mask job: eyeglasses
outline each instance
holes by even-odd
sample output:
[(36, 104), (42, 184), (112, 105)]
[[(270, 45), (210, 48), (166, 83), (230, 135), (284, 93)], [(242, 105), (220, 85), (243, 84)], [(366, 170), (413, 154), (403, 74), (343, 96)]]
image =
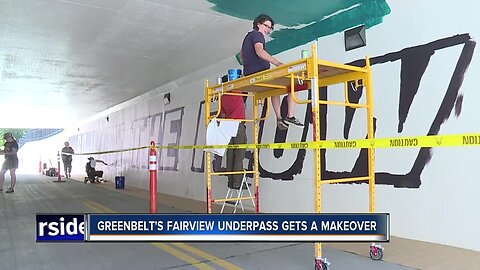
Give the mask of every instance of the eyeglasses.
[(263, 23), (261, 24), (263, 25), (269, 29), (273, 31), (274, 28), (272, 28), (274, 27), (267, 24)]

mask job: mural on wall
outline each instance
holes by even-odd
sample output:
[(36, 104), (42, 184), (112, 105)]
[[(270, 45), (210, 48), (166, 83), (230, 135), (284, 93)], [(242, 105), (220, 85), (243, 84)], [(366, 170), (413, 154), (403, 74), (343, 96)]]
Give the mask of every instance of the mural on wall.
[[(379, 65), (393, 63), (401, 60), (400, 79), (400, 91), (398, 103), (398, 133), (402, 133), (404, 126), (409, 118), (409, 110), (418, 92), (421, 80), (435, 52), (454, 46), (462, 46), (462, 50), (455, 65), (454, 71), (446, 88), (442, 102), (434, 118), (426, 135), (437, 135), (441, 126), (449, 117), (454, 110), (456, 117), (460, 116), (463, 97), (459, 93), (466, 71), (472, 59), (476, 43), (472, 39), (468, 33), (438, 40), (425, 44), (407, 48), (380, 56), (370, 58), (372, 65)], [(391, 185), (395, 187), (412, 188), (418, 188), (421, 184), (421, 173), (432, 157), (431, 148), (420, 148), (412, 167), (408, 173), (402, 174), (395, 174), (387, 172), (376, 172), (376, 179), (377, 184)], [(262, 158), (259, 162), (260, 166), (259, 170), (261, 178), (266, 178), (286, 180), (293, 180), (294, 176), (301, 173), (304, 165), (306, 153), (306, 149), (297, 149), (294, 162), (290, 165), (283, 166), (283, 170), (275, 172), (266, 170), (262, 165)], [(367, 156), (367, 149), (361, 149), (351, 171), (337, 172), (326, 170), (326, 166), (322, 166), (322, 178), (326, 180), (330, 179), (363, 176), (368, 175)], [(345, 112), (343, 130), (344, 138), (348, 140), (354, 115), (357, 110), (346, 107)], [(327, 132), (327, 105), (320, 105), (321, 139), (325, 141)], [(310, 126), (312, 117), (310, 104), (306, 107), (304, 121), (305, 126), (303, 129), (300, 141), (308, 141), (307, 136)], [(358, 103), (363, 94), (361, 90), (355, 91), (349, 83), (349, 94), (350, 102)], [(274, 142), (285, 142), (288, 130), (284, 131), (275, 129)], [(284, 158), (284, 150), (280, 149), (266, 150), (273, 153), (273, 158), (277, 160)], [(203, 130), (201, 121), (203, 101), (200, 105), (196, 131), (198, 137), (199, 130)], [(251, 151), (247, 151), (246, 157), (249, 161), (248, 170), (253, 170), (253, 156)], [(216, 156), (214, 160), (214, 170), (219, 171), (226, 168), (220, 168), (221, 158)], [(259, 141), (261, 144), (264, 133), (264, 120), (259, 124)], [(195, 152), (192, 161), (192, 171), (203, 172), (204, 160), (202, 159), (201, 166), (194, 169)], [(365, 59), (360, 59), (347, 64), (359, 66), (365, 66)], [(327, 100), (327, 88), (320, 89), (320, 99)], [(282, 102), (282, 113), (284, 117), (287, 111), (286, 98)], [(321, 154), (322, 164), (326, 164), (326, 151), (322, 149)], [(262, 112), (262, 118), (266, 113), (265, 107)], [(351, 183), (362, 183), (367, 181), (359, 181)], [(195, 143), (201, 143), (196, 139)], [(295, 150), (289, 150), (290, 154)]]
[[(243, 0), (241, 5), (237, 1), (225, 0), (207, 0), (216, 5), (211, 8), (216, 11), (227, 15), (252, 21), (262, 12), (267, 14), (274, 20), (276, 25), (280, 25), (285, 26), (282, 28), (276, 27), (276, 29), (270, 36), (273, 40), (267, 41), (266, 46), (270, 54), (274, 55), (301, 45), (303, 45), (317, 38), (341, 32), (362, 24), (369, 28), (382, 23), (384, 16), (388, 15), (391, 11), (385, 0), (331, 0), (327, 1), (309, 0), (300, 0), (296, 1), (284, 0), (271, 0), (267, 1), (247, 0)], [(246, 33), (252, 29), (245, 29)]]
[[(90, 131), (74, 136), (69, 140), (77, 143), (73, 145), (80, 152), (92, 152), (105, 151), (115, 149), (124, 149), (150, 145), (149, 139), (154, 141), (159, 145), (180, 145), (180, 140), (182, 133), (184, 111), (185, 107), (181, 106), (174, 109), (138, 118), (133, 120), (130, 128), (126, 128), (124, 123), (110, 125), (102, 130)], [(121, 152), (115, 155), (108, 155), (104, 157), (105, 161), (113, 166), (118, 167), (117, 172), (124, 172), (129, 169), (148, 169), (148, 163), (146, 162), (147, 153), (147, 149), (140, 150)], [(164, 149), (157, 151), (158, 159), (158, 169), (166, 171), (179, 171), (178, 165), (180, 158), (179, 149)], [(129, 160), (127, 168), (123, 160)]]
[[(427, 135), (437, 135), (441, 126), (448, 118), (454, 109), (456, 117), (460, 115), (463, 98), (459, 93), (466, 71), (472, 59), (476, 44), (467, 33), (431, 42), (426, 44), (408, 48), (381, 56), (371, 58), (371, 64), (376, 65), (401, 61), (400, 80), (400, 94), (398, 106), (398, 133), (402, 133), (404, 124), (407, 120), (410, 107), (418, 91), (421, 80), (432, 56), (436, 51), (455, 46), (463, 46), (462, 51), (459, 57), (449, 83), (446, 88), (443, 100), (437, 111), (436, 117), (433, 119)], [(431, 148), (421, 148), (410, 171), (405, 174), (393, 174), (386, 172), (376, 172), (376, 184), (392, 185), (396, 187), (418, 188), (421, 184), (421, 173), (432, 156)], [(350, 172), (331, 172), (322, 167), (322, 175), (324, 179), (355, 177), (368, 175), (367, 149), (361, 149), (355, 164)], [(261, 177), (286, 180), (293, 180), (293, 175), (301, 172), (305, 154), (305, 150), (299, 149), (295, 163), (285, 171), (275, 173), (260, 169)], [(347, 139), (356, 109), (346, 108), (343, 136)], [(320, 108), (321, 114), (321, 139), (326, 139), (327, 113), (327, 106), (323, 104)], [(358, 103), (363, 92), (359, 91), (355, 92), (349, 85), (350, 102)], [(287, 131), (276, 130), (275, 142), (284, 142)], [(305, 124), (311, 123), (311, 106), (308, 106), (305, 115)], [(363, 66), (366, 62), (362, 59), (347, 64)], [(283, 150), (277, 148), (277, 153), (273, 153), (275, 158), (280, 158)], [(322, 89), (320, 98), (326, 100), (327, 90)], [(306, 124), (302, 136), (303, 141), (310, 126)], [(322, 164), (325, 164), (325, 150), (321, 150)], [(287, 114), (285, 101), (282, 105), (283, 114)], [(263, 132), (263, 123), (259, 129)], [(361, 183), (366, 181), (357, 181)]]
[[(307, 0), (291, 2), (287, 0), (271, 1), (261, 1), (247, 0), (241, 5), (233, 1), (223, 0), (208, 0), (215, 5), (212, 9), (228, 15), (253, 21), (260, 11), (264, 12), (271, 16), (276, 23), (284, 27), (274, 31), (271, 35), (272, 40), (268, 41), (266, 46), (271, 54), (276, 54), (307, 43), (317, 38), (341, 32), (347, 29), (363, 24), (369, 28), (381, 23), (384, 16), (388, 15), (391, 11), (385, 0), (347, 0), (319, 1)], [(378, 65), (401, 60), (400, 83), (400, 94), (398, 108), (398, 125), (397, 132), (401, 134), (408, 118), (410, 107), (417, 94), (421, 80), (435, 52), (450, 47), (463, 45), (463, 49), (456, 64), (455, 70), (451, 78), (442, 103), (431, 125), (427, 135), (438, 134), (440, 127), (448, 118), (455, 107), (455, 116), (460, 116), (463, 96), (458, 94), (465, 72), (472, 59), (475, 43), (468, 34), (463, 34), (404, 49), (381, 56), (371, 58), (371, 65)], [(393, 174), (386, 172), (376, 172), (376, 183), (391, 185), (398, 187), (418, 188), (421, 184), (420, 174), (431, 158), (432, 153), (430, 148), (421, 148), (410, 171), (404, 175)], [(302, 173), (306, 150), (299, 149), (291, 166), (284, 170), (276, 172), (268, 171), (262, 167), (260, 159), (260, 176), (266, 178), (288, 180), (293, 180), (294, 175)], [(364, 176), (368, 175), (367, 168), (367, 150), (362, 148), (354, 165), (350, 172), (332, 172), (326, 170), (326, 166), (322, 166), (322, 175), (324, 179)], [(348, 139), (356, 109), (346, 107), (343, 132), (344, 138)], [(321, 105), (321, 138), (326, 139), (327, 119), (327, 105)], [(300, 140), (305, 142), (308, 133), (311, 116), (311, 105), (306, 107), (305, 118), (305, 125)], [(350, 102), (358, 103), (364, 93), (348, 86)], [(274, 142), (285, 142), (288, 131), (275, 130)], [(279, 160), (283, 157), (284, 149), (274, 149), (272, 158)], [(261, 122), (259, 138), (261, 143), (265, 123)], [(327, 89), (321, 89), (321, 99), (327, 99)], [(360, 66), (365, 64), (363, 59), (348, 64)], [(322, 149), (321, 153), (322, 165), (326, 160), (326, 151)], [(282, 113), (286, 114), (286, 103), (283, 99), (282, 106)], [(249, 170), (252, 169), (253, 160), (249, 159)], [(251, 151), (247, 151), (247, 156), (252, 156)]]
[[(166, 111), (163, 123), (162, 129), (162, 136), (158, 139), (159, 145), (170, 146), (176, 146), (180, 144), (180, 140), (182, 132), (182, 128), (184, 112), (184, 106)], [(159, 156), (159, 170), (178, 171), (179, 153), (179, 149), (161, 149), (158, 154)]]
[[(383, 64), (389, 62), (401, 61), (400, 82), (400, 94), (398, 108), (398, 128), (397, 132), (401, 133), (409, 114), (409, 110), (418, 92), (420, 82), (431, 59), (435, 52), (447, 48), (455, 46), (462, 46), (462, 50), (456, 63), (454, 71), (451, 77), (442, 101), (426, 135), (437, 135), (440, 129), (441, 125), (445, 123), (454, 109), (456, 117), (460, 116), (463, 97), (459, 92), (465, 76), (466, 71), (472, 60), (476, 44), (469, 34), (463, 34), (434, 41), (423, 45), (407, 48), (397, 52), (391, 53), (371, 59), (372, 65)], [(376, 173), (376, 180), (377, 184), (384, 184), (393, 185), (397, 187), (418, 188), (421, 184), (420, 176), (427, 163), (431, 160), (432, 156), (431, 148), (423, 147), (419, 152), (410, 171), (404, 175), (385, 173)], [(350, 175), (366, 175), (367, 171), (367, 153), (366, 149), (363, 149)], [(349, 64), (360, 66), (365, 66), (364, 60), (358, 60)]]
[[(217, 11), (236, 17), (252, 20), (258, 15), (256, 11), (261, 10), (272, 16), (277, 23), (287, 27), (272, 32), (272, 40), (267, 43), (268, 49), (273, 55), (309, 42), (312, 38), (330, 35), (361, 24), (371, 27), (381, 23), (384, 17), (391, 12), (385, 0), (362, 0), (298, 1), (294, 3), (286, 0), (270, 1), (260, 1), (246, 0), (244, 4), (240, 5), (234, 1), (218, 0), (209, 0)], [(370, 58), (371, 64), (378, 67), (383, 65), (400, 64), (397, 132), (401, 135), (410, 118), (410, 109), (417, 96), (420, 84), (427, 68), (438, 68), (430, 65), (436, 51), (458, 46), (462, 48), (449, 83), (445, 87), (444, 96), (439, 108), (435, 108), (437, 114), (432, 121), (426, 135), (437, 135), (441, 126), (453, 112), (457, 117), (461, 114), (463, 98), (459, 93), (467, 69), (472, 59), (476, 44), (467, 33), (437, 40), (383, 55)], [(184, 106), (151, 116), (139, 118), (133, 121), (131, 129), (125, 130), (125, 137), (132, 136), (135, 145), (129, 147), (142, 146), (150, 144), (140, 138), (157, 138), (158, 145), (179, 145), (182, 133)], [(307, 150), (303, 149), (289, 150), (288, 155), (283, 149), (265, 150), (260, 161), (260, 177), (276, 180), (293, 180), (297, 174), (301, 174), (305, 165), (310, 168), (311, 164), (305, 164)], [(405, 188), (418, 188), (421, 184), (421, 173), (432, 157), (431, 148), (420, 148), (411, 168), (406, 173), (376, 172), (376, 183)], [(339, 171), (327, 170), (326, 166), (322, 166), (322, 179), (328, 179), (367, 176), (367, 149), (360, 149), (352, 167), (347, 171)], [(181, 159), (179, 150), (171, 149), (158, 151), (159, 159), (159, 170), (179, 171), (178, 164)], [(199, 145), (205, 143), (204, 101), (200, 101), (196, 122), (195, 135), (186, 133), (189, 141), (192, 136), (192, 144)], [(204, 173), (205, 165), (205, 158), (202, 150), (193, 149), (190, 170), (196, 173)], [(345, 108), (343, 126), (343, 137), (349, 139), (356, 110), (352, 108)], [(305, 125), (297, 141), (311, 141), (308, 137), (312, 116), (311, 105), (306, 105), (304, 113)], [(125, 159), (131, 161), (130, 168), (145, 169), (145, 155), (139, 152)], [(326, 139), (328, 106), (320, 105), (321, 139)], [(348, 88), (350, 102), (357, 104), (364, 94), (361, 88), (354, 90), (350, 84)], [(286, 142), (287, 132), (276, 129), (273, 136), (273, 142)], [(217, 172), (224, 171), (221, 157), (215, 156), (213, 160), (213, 169)], [(263, 120), (259, 127), (259, 141), (269, 142), (264, 138), (273, 131), (266, 132)], [(282, 166), (276, 166), (275, 171), (261, 165), (268, 160), (281, 161)], [(248, 171), (253, 169), (253, 152), (247, 149)], [(326, 150), (321, 150), (321, 164), (328, 164)], [(326, 86), (320, 92), (320, 98), (324, 100), (328, 99)], [(364, 58), (346, 64), (364, 66)], [(286, 99), (282, 103), (282, 115), (286, 114)], [(117, 149), (125, 148), (125, 145), (118, 145)], [(421, 91), (428, 91), (424, 85)], [(266, 114), (265, 107), (262, 112), (262, 116)], [(382, 115), (374, 115), (380, 120)], [(302, 11), (295, 15), (298, 8)], [(442, 63), (447, 66), (453, 63)], [(364, 183), (364, 180), (353, 183)]]

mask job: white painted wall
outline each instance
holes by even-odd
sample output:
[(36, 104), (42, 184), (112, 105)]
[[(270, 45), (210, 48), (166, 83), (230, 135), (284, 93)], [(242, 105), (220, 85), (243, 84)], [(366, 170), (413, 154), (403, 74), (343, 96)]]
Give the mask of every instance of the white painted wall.
[[(382, 185), (377, 187), (377, 211), (391, 213), (391, 233), (396, 236), (454, 246), (480, 251), (480, 234), (476, 233), (480, 216), (478, 209), (480, 202), (479, 172), (477, 162), (480, 158), (480, 152), (475, 148), (436, 148), (422, 175), (422, 185), (415, 189), (397, 188)], [(98, 119), (80, 128), (78, 136), (71, 142), (77, 152), (84, 152), (117, 149), (148, 145), (151, 139), (158, 141), (158, 135), (163, 134), (163, 144), (174, 142), (177, 134), (170, 134), (170, 120), (179, 119), (180, 113), (169, 114), (165, 130), (160, 129), (158, 123), (153, 130), (151, 123), (144, 124), (140, 119), (181, 107), (184, 111), (180, 144), (190, 145), (194, 143), (200, 101), (204, 98), (204, 77), (214, 81), (216, 76), (225, 73), (227, 69), (238, 67), (233, 57), (152, 91), (144, 96), (106, 112)], [(343, 32), (319, 40), (319, 50), (320, 58), (342, 63), (362, 58), (366, 55), (377, 56), (459, 34), (468, 33), (474, 38), (480, 35), (478, 14), (479, 5), (471, 1), (408, 1), (388, 1), (392, 10), (383, 23), (367, 30), (367, 47), (345, 52), (343, 48)], [(437, 111), (461, 50), (460, 45), (439, 51), (434, 54), (421, 83), (419, 91), (412, 106), (402, 135), (396, 133), (399, 91), (400, 61), (374, 66), (375, 116), (379, 119), (377, 137), (425, 135)], [(308, 151), (302, 174), (296, 175), (294, 181), (262, 179), (260, 186), (261, 200), (260, 204), (262, 212), (313, 212), (313, 180), (312, 151)], [(205, 201), (205, 185), (204, 174), (191, 172), (192, 150), (180, 150), (178, 171), (159, 171), (159, 192)], [(461, 116), (455, 117), (453, 113), (442, 126), (439, 134), (452, 134), (478, 131), (477, 111), (480, 94), (475, 84), (480, 70), (478, 58), (475, 54), (460, 92), (465, 95)], [(123, 174), (129, 186), (148, 188), (147, 150), (95, 156), (113, 164), (106, 169), (107, 177)], [(324, 212), (368, 212), (368, 185), (336, 185), (325, 187), (323, 192)], [(411, 167), (419, 149), (377, 149), (376, 172), (406, 173)], [(356, 150), (339, 152), (327, 151), (327, 170), (351, 170), (358, 154)], [(260, 158), (263, 166), (270, 171), (280, 171), (290, 166), (295, 152), (288, 152), (279, 160), (272, 158), (271, 152), (263, 151)], [(328, 112), (328, 139), (342, 139), (343, 108), (331, 108)], [(352, 129), (352, 138), (362, 138), (365, 133), (365, 114), (357, 113)], [(276, 56), (285, 63), (299, 58), (301, 49), (310, 48), (307, 44)], [(273, 142), (274, 119), (270, 119), (266, 124), (263, 142)], [(226, 183), (225, 179), (214, 180), (214, 197), (224, 196)], [(76, 157), (74, 167), (77, 173), (82, 173), (86, 157)], [(204, 117), (202, 112), (197, 144), (202, 144), (204, 140)], [(301, 130), (292, 128), (288, 135), (288, 141), (300, 140)], [(171, 104), (163, 106), (163, 92), (171, 92)], [(305, 106), (299, 105), (296, 112), (302, 121), (305, 110)], [(172, 166), (173, 158), (164, 158), (158, 163)], [(343, 98), (331, 87), (329, 98)], [(201, 165), (201, 157), (197, 151), (194, 165)], [(250, 125), (247, 129), (250, 142), (252, 129)], [(106, 123), (105, 118), (108, 114), (110, 122)]]
[[(422, 185), (417, 189), (400, 189), (387, 186), (377, 186), (377, 212), (391, 212), (391, 231), (393, 235), (419, 240), (462, 247), (480, 251), (480, 235), (475, 233), (480, 217), (478, 210), (480, 186), (478, 182), (479, 172), (477, 162), (480, 158), (480, 154), (477, 148), (436, 148), (422, 175)], [(469, 1), (452, 2), (448, 1), (388, 1), (392, 11), (385, 19), (384, 23), (367, 31), (367, 47), (344, 53), (342, 45), (342, 34), (319, 39), (320, 58), (341, 62), (348, 62), (367, 55), (377, 56), (459, 34), (469, 33), (474, 39), (480, 35), (478, 14), (474, 11), (479, 5)], [(421, 82), (419, 92), (412, 105), (403, 134), (396, 134), (399, 91), (399, 77), (400, 61), (374, 66), (375, 103), (375, 114), (379, 119), (377, 137), (425, 135), (437, 111), (452, 74), (463, 46), (456, 46), (435, 52)], [(475, 53), (464, 80), (460, 93), (464, 94), (462, 113), (459, 118), (452, 113), (447, 121), (441, 127), (440, 134), (453, 134), (478, 132), (477, 108), (480, 96), (475, 85), (480, 68), (477, 53)], [(324, 189), (325, 211), (354, 211), (368, 208), (368, 187), (364, 185), (360, 187), (330, 186)], [(376, 172), (408, 173), (419, 149), (377, 149)], [(329, 162), (334, 166), (347, 165), (341, 158)]]

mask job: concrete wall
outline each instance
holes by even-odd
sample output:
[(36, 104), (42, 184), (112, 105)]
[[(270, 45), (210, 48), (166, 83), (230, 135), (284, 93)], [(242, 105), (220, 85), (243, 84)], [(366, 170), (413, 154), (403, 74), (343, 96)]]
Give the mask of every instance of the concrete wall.
[[(370, 56), (374, 65), (375, 116), (377, 120), (376, 137), (387, 137), (478, 132), (477, 108), (480, 95), (475, 84), (480, 68), (473, 38), (480, 34), (477, 12), (479, 5), (471, 1), (441, 1), (387, 1), (392, 11), (381, 23), (367, 30), (367, 46), (348, 52), (344, 52), (343, 33), (337, 33), (318, 39), (318, 49), (320, 58), (342, 63), (347, 63)], [(480, 234), (475, 233), (480, 216), (476, 208), (480, 204), (477, 163), (480, 153), (476, 148), (444, 148), (426, 149), (407, 148), (401, 149), (378, 149), (376, 163), (377, 183), (377, 211), (391, 213), (391, 233), (396, 236), (454, 246), (480, 251)], [(233, 57), (154, 90), (145, 95), (102, 114), (99, 118), (80, 128), (70, 141), (78, 153), (145, 146), (153, 139), (163, 145), (174, 144), (183, 145), (204, 144), (205, 127), (202, 101), (204, 97), (204, 78), (213, 79), (238, 65)], [(292, 150), (281, 151), (261, 150), (260, 160), (263, 171), (260, 186), (260, 204), (262, 212), (311, 212), (314, 208), (312, 151)], [(159, 155), (159, 192), (205, 201), (205, 186), (203, 152), (196, 150), (162, 151)], [(147, 149), (95, 156), (113, 165), (104, 168), (109, 178), (122, 174), (126, 176), (127, 186), (148, 188)], [(368, 186), (364, 184), (340, 184), (325, 187), (323, 191), (324, 212), (368, 212)], [(342, 139), (345, 131), (350, 138), (365, 138), (365, 112), (358, 109), (352, 119), (346, 119), (343, 107), (329, 107), (326, 111), (326, 121), (323, 131), (327, 139)], [(365, 163), (360, 150), (328, 150), (325, 154), (324, 175), (331, 177), (360, 174)], [(285, 135), (285, 141), (312, 140), (311, 124), (302, 129), (291, 128)], [(275, 121), (271, 118), (264, 123), (261, 142), (272, 142), (275, 135)], [(309, 43), (276, 55), (285, 63), (299, 58), (301, 49), (309, 48)], [(218, 178), (214, 183), (214, 197), (225, 196), (226, 178)], [(328, 88), (328, 99), (342, 100), (342, 86)], [(300, 105), (296, 109), (296, 116), (303, 122), (308, 111), (308, 106)], [(75, 158), (75, 168), (83, 169), (87, 157)], [(171, 104), (164, 105), (162, 95), (171, 92)], [(252, 141), (252, 126), (247, 126), (249, 141)], [(344, 128), (345, 123), (352, 125), (349, 130)], [(301, 93), (300, 98), (307, 98), (307, 93)]]

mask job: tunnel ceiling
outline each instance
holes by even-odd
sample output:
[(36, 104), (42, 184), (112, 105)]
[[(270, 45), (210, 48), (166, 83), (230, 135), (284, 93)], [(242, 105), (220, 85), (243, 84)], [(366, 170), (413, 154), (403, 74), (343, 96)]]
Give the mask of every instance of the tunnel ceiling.
[(199, 0), (171, 1), (167, 0), (0, 0), (0, 65), (1, 69), (0, 92), (0, 127), (63, 127), (94, 115), (106, 109), (172, 81), (178, 78), (233, 55), (238, 51), (243, 36), (251, 26), (251, 22), (223, 14), (211, 9), (214, 4)]
[(369, 28), (380, 23), (391, 10), (385, 0), (335, 0), (329, 1), (307, 0), (292, 1), (288, 0), (244, 1), (218, 0), (0, 0), (0, 127), (20, 128), (63, 128), (73, 126), (107, 109), (210, 65), (237, 54), (244, 36), (251, 28), (253, 19), (261, 12), (269, 14), (276, 20), (275, 30), (267, 44), (268, 49), (273, 55), (321, 37), (341, 32), (364, 23)]

